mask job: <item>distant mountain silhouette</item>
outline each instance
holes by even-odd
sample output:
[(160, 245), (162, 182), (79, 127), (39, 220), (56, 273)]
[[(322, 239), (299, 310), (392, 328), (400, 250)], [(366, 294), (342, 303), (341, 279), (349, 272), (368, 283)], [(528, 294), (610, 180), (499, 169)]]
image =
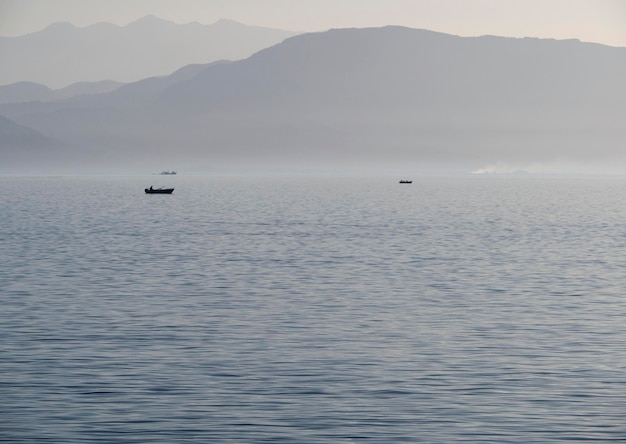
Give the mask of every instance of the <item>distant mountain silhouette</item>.
[(33, 145), (44, 146), (49, 142), (47, 138), (38, 132), (24, 126), (20, 125), (5, 117), (0, 116), (0, 140), (2, 143), (2, 147), (17, 147), (19, 148)]
[[(59, 144), (38, 132), (30, 128), (20, 125), (9, 119), (0, 115), (0, 174), (5, 173), (16, 172), (16, 168), (21, 173), (36, 171), (43, 171), (40, 167), (42, 163), (53, 167), (59, 164), (56, 160), (61, 152)], [(35, 163), (32, 159), (36, 159)]]
[(624, 160), (623, 148), (626, 141), (626, 49), (574, 41), (488, 37), (466, 38), (400, 27), (364, 29), (345, 29), (296, 36), (241, 61), (188, 67), (170, 76), (128, 84), (111, 93), (44, 104), (3, 105), (0, 113), (84, 152), (86, 162), (90, 157), (119, 166), (146, 165), (147, 170), (165, 164), (205, 169), (216, 165), (245, 166), (317, 166), (445, 168), (469, 171), (500, 162), (522, 171), (528, 164), (576, 163), (583, 166), (598, 163), (613, 166)]
[(156, 75), (166, 75), (186, 64), (207, 63), (223, 59), (237, 60), (245, 58), (259, 50), (279, 42), (295, 34), (294, 32), (244, 25), (230, 20), (223, 20), (211, 25), (202, 25), (198, 23), (178, 24), (150, 16), (124, 26), (101, 23), (82, 28), (78, 28), (68, 23), (56, 23), (39, 32), (17, 37), (0, 37), (0, 50), (3, 68), (0, 72), (0, 86), (25, 81), (36, 82), (55, 89), (79, 82), (96, 82), (104, 80), (112, 80), (125, 83)]
[(35, 102), (50, 102), (82, 95), (100, 94), (113, 91), (123, 85), (122, 83), (106, 80), (98, 82), (79, 82), (58, 90), (54, 90), (44, 85), (32, 82), (20, 82), (9, 85), (0, 86), (0, 104)]

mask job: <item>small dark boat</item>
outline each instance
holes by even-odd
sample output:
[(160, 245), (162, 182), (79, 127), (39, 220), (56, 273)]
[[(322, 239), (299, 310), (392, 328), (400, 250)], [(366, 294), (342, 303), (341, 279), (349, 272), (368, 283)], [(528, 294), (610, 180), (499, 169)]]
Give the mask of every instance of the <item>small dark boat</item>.
[(412, 180), (400, 180), (400, 182), (398, 183), (403, 184), (411, 184), (412, 182)]
[(146, 194), (172, 194), (174, 190), (174, 188), (154, 188), (151, 186), (150, 188), (146, 188), (145, 191)]

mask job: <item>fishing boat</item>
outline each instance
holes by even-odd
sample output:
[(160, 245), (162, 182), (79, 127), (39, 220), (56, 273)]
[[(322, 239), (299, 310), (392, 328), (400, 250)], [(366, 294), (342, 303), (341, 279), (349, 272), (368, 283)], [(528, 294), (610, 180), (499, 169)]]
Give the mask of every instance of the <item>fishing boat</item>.
[(174, 190), (174, 188), (153, 188), (151, 185), (150, 188), (145, 188), (145, 193), (148, 194), (172, 194)]

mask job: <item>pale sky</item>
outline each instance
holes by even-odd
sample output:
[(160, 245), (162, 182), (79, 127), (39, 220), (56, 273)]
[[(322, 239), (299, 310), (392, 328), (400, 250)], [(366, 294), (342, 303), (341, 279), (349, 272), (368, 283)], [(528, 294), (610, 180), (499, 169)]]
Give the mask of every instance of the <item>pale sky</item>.
[(100, 22), (107, 22), (124, 25), (149, 14), (178, 23), (198, 22), (209, 25), (220, 19), (232, 19), (242, 23), (296, 31), (321, 31), (333, 28), (397, 25), (427, 29), (464, 36), (472, 36), (488, 34), (513, 37), (572, 38), (626, 48), (626, 0), (0, 0), (0, 36), (21, 35), (40, 30), (54, 22), (65, 21), (81, 27)]

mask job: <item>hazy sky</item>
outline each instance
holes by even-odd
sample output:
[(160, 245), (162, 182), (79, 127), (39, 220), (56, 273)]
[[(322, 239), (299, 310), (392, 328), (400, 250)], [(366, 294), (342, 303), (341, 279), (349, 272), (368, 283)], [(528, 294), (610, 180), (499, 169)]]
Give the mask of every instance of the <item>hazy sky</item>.
[(223, 18), (233, 19), (243, 23), (297, 31), (319, 31), (331, 28), (381, 26), (389, 24), (428, 29), (465, 36), (483, 35), (487, 34), (516, 37), (531, 36), (536, 37), (571, 38), (626, 47), (626, 0), (0, 0), (0, 36), (20, 35), (39, 30), (53, 22), (66, 21), (78, 26), (85, 26), (98, 22), (108, 22), (124, 25), (149, 14), (180, 23), (196, 21), (207, 25)]

